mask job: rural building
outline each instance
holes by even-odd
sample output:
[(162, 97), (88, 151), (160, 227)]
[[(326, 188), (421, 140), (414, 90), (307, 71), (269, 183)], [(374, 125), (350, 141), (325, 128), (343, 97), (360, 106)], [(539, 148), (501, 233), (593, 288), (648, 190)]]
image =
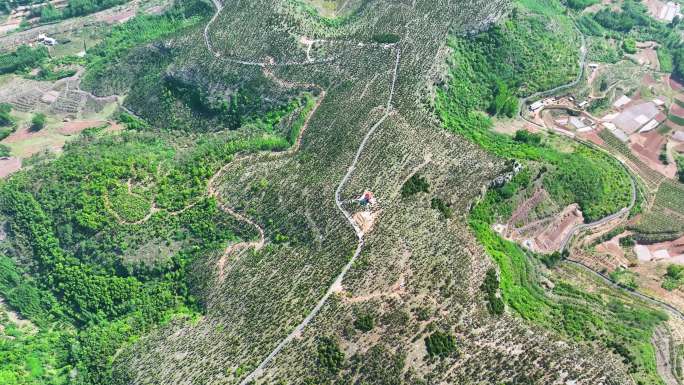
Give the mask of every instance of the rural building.
[(48, 46), (54, 46), (57, 44), (57, 40), (48, 36), (44, 34), (39, 34), (37, 40)]
[(655, 103), (651, 102), (644, 102), (628, 107), (615, 118), (611, 122), (619, 129), (630, 135), (636, 132), (658, 116), (660, 112)]
[(652, 130), (656, 128), (660, 123), (655, 119), (654, 119), (650, 121), (639, 130), (639, 133), (644, 133)]
[(616, 100), (613, 104), (613, 107), (616, 108), (620, 108), (626, 105), (631, 102), (631, 99), (625, 95), (622, 95), (621, 97)]
[(358, 200), (359, 203), (364, 206), (369, 205), (375, 205), (376, 201), (373, 192), (366, 190), (363, 194)]
[(672, 1), (670, 1), (662, 7), (658, 16), (659, 19), (665, 21), (672, 22), (675, 16), (681, 16), (681, 5)]
[(672, 139), (679, 142), (684, 142), (684, 131), (678, 131), (673, 134)]
[(544, 106), (544, 102), (542, 101), (537, 101), (530, 105), (530, 111), (534, 111), (533, 112), (540, 109), (540, 108)]

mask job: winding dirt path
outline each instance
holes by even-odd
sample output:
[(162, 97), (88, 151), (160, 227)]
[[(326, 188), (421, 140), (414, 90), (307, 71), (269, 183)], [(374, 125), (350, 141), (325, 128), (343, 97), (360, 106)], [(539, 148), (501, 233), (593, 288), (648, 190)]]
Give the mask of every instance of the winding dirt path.
[(324, 295), (299, 325), (297, 325), (247, 377), (240, 382), (240, 385), (247, 385), (262, 375), (264, 370), (277, 354), (294, 339), (300, 336), (303, 330), (321, 310), (325, 303), (334, 292), (340, 287), (346, 275), (362, 251), (365, 244), (363, 231), (361, 229), (353, 219), (351, 213), (344, 208), (341, 196), (341, 191), (355, 170), (357, 164), (370, 138), (381, 124), (389, 117), (393, 110), (392, 104), (396, 83), (401, 54), (401, 49), (396, 49), (396, 60), (394, 66), (389, 98), (386, 105), (385, 112), (378, 122), (373, 125), (366, 134), (358, 148), (354, 158), (346, 173), (336, 189), (335, 196), (335, 201), (338, 208), (343, 214), (354, 230), (358, 239), (356, 249), (352, 257), (343, 268), (335, 280), (329, 287)]
[[(397, 44), (386, 44), (377, 46), (396, 50), (396, 59), (394, 65), (390, 91), (383, 116), (369, 130), (364, 137), (357, 150), (352, 162), (343, 178), (335, 191), (335, 201), (337, 206), (354, 230), (358, 240), (354, 255), (343, 268), (324, 295), (307, 315), (259, 364), (251, 373), (240, 382), (241, 385), (249, 384), (262, 375), (265, 368), (281, 350), (293, 340), (300, 335), (302, 331), (320, 311), (329, 298), (342, 284), (343, 279), (360, 254), (364, 246), (363, 232), (353, 219), (351, 213), (344, 208), (341, 196), (341, 191), (353, 173), (369, 139), (377, 129), (387, 118), (393, 110), (392, 106), (401, 55), (401, 51)], [(335, 57), (316, 61), (309, 58), (306, 62), (291, 62), (277, 63), (271, 59), (266, 62), (256, 62), (222, 58), (220, 53), (213, 50), (209, 36), (209, 30), (224, 8), (219, 0), (212, 0), (216, 8), (216, 12), (205, 27), (204, 32), (205, 44), (208, 51), (215, 57), (231, 63), (264, 68), (266, 76), (273, 76), (267, 67), (306, 65), (334, 61)], [(219, 203), (219, 207), (228, 213), (258, 229), (260, 236), (258, 241), (238, 244), (230, 246), (224, 253), (218, 264), (219, 272), (219, 279), (223, 279), (226, 260), (232, 252), (246, 249), (250, 247), (261, 248), (266, 243), (263, 229), (253, 221), (236, 212), (225, 204)], [(301, 139), (308, 126), (309, 121), (326, 95), (322, 89), (322, 94), (301, 130), (295, 144), (291, 149), (275, 156), (294, 153), (300, 149)], [(226, 165), (211, 178), (208, 189), (211, 196), (221, 202), (214, 186), (217, 179), (228, 169), (229, 165)], [(280, 80), (281, 84), (292, 85), (291, 83)], [(377, 44), (368, 44), (374, 46)]]
[[(245, 385), (250, 383), (262, 375), (264, 369), (281, 350), (295, 338), (300, 335), (302, 331), (318, 313), (331, 295), (340, 287), (345, 276), (362, 251), (364, 245), (363, 232), (353, 219), (350, 213), (343, 206), (341, 191), (353, 173), (361, 155), (369, 139), (380, 125), (385, 121), (392, 111), (392, 105), (401, 54), (397, 44), (374, 44), (358, 43), (362, 45), (376, 46), (386, 49), (396, 49), (396, 55), (390, 91), (384, 113), (380, 120), (372, 126), (364, 137), (349, 168), (335, 191), (335, 201), (337, 206), (354, 230), (358, 240), (356, 249), (353, 256), (345, 266), (323, 296), (300, 324), (295, 327), (247, 377), (239, 383)], [(220, 0), (211, 0), (217, 10), (204, 29), (204, 39), (207, 50), (216, 58), (231, 63), (264, 68), (264, 73), (283, 85), (290, 86), (294, 84), (275, 78), (268, 68), (282, 66), (293, 66), (325, 63), (337, 60), (334, 57), (320, 60), (312, 60), (307, 49), (307, 62), (288, 62), (278, 63), (271, 59), (265, 62), (247, 61), (221, 57), (221, 53), (214, 50), (209, 37), (209, 31), (212, 25), (216, 21), (224, 7)], [(258, 241), (235, 244), (227, 248), (218, 263), (219, 273), (219, 280), (223, 279), (226, 260), (235, 251), (247, 249), (251, 247), (260, 248), (265, 244), (265, 237), (263, 229), (253, 221), (236, 212), (221, 202), (214, 186), (216, 181), (231, 166), (228, 164), (221, 168), (209, 181), (208, 186), (209, 194), (215, 198), (223, 210), (240, 220), (257, 228), (260, 235)], [(321, 95), (306, 121), (295, 143), (288, 151), (274, 156), (281, 156), (297, 152), (301, 145), (301, 140), (310, 120), (320, 105), (325, 96), (325, 91), (316, 85), (306, 84), (301, 86), (316, 87), (321, 90)]]
[[(220, 209), (239, 220), (257, 229), (259, 236), (258, 240), (249, 242), (242, 242), (230, 245), (225, 249), (217, 264), (218, 270), (218, 278), (219, 282), (223, 281), (225, 273), (225, 266), (229, 257), (240, 251), (253, 248), (259, 251), (265, 244), (265, 234), (264, 230), (259, 224), (239, 213), (229, 206), (221, 201), (220, 195), (216, 188), (216, 181), (233, 165), (236, 160), (242, 160), (245, 158), (241, 158), (228, 163), (216, 172), (210, 179), (207, 184), (208, 195), (216, 200)], [(309, 113), (294, 143), (288, 150), (281, 152), (272, 154), (270, 159), (293, 155), (300, 150), (303, 136), (307, 129), (312, 118), (325, 98), (327, 92), (319, 87), (309, 84), (304, 84), (300, 86), (314, 87), (319, 88), (320, 94), (314, 106)], [(295, 87), (295, 84), (279, 80), (280, 84), (286, 84), (291, 87)]]
[[(393, 112), (393, 101), (401, 56), (401, 49), (397, 43), (390, 44), (364, 43), (358, 42), (357, 46), (369, 46), (384, 49), (392, 49), (397, 53), (393, 69), (389, 96), (382, 116), (368, 131), (362, 140), (348, 169), (336, 190), (334, 198), (336, 205), (352, 227), (357, 237), (357, 246), (352, 257), (343, 268), (323, 296), (306, 316), (259, 364), (251, 373), (240, 382), (241, 385), (249, 384), (262, 375), (265, 368), (282, 349), (298, 336), (320, 311), (331, 295), (339, 290), (346, 275), (364, 248), (364, 233), (353, 219), (351, 213), (344, 208), (344, 202), (341, 198), (341, 192), (355, 170), (358, 162), (370, 138), (378, 128)], [(287, 151), (265, 154), (270, 159), (291, 155), (299, 151), (303, 136), (307, 129), (312, 118), (326, 96), (326, 91), (317, 85), (308, 83), (302, 84), (292, 83), (278, 78), (269, 70), (274, 67), (318, 64), (332, 62), (337, 57), (315, 60), (310, 57), (311, 41), (307, 50), (307, 60), (303, 62), (276, 62), (270, 58), (263, 62), (248, 61), (222, 57), (220, 52), (214, 51), (209, 36), (210, 28), (220, 15), (225, 6), (218, 0), (211, 0), (217, 10), (204, 28), (204, 39), (207, 50), (218, 60), (235, 64), (261, 67), (265, 75), (282, 86), (290, 87), (317, 88), (321, 93), (306, 119), (293, 145)], [(215, 199), (219, 208), (236, 219), (255, 228), (259, 234), (258, 240), (237, 243), (228, 246), (217, 263), (219, 283), (223, 280), (225, 275), (225, 267), (229, 257), (249, 249), (259, 250), (266, 245), (265, 231), (258, 223), (237, 211), (221, 200), (216, 183), (236, 161), (246, 159), (247, 157), (234, 159), (219, 169), (207, 182), (207, 195)], [(106, 195), (105, 202), (116, 219), (123, 224), (141, 224), (150, 219), (152, 215), (160, 210), (153, 204), (149, 213), (141, 220), (130, 223), (123, 220), (112, 208)], [(122, 105), (120, 96), (113, 95), (108, 98), (116, 98), (121, 108), (132, 115), (137, 116)], [(178, 215), (197, 204), (196, 202), (176, 212), (170, 212), (171, 215)], [(86, 91), (80, 90), (80, 79), (78, 79), (77, 90), (96, 98), (100, 98)]]

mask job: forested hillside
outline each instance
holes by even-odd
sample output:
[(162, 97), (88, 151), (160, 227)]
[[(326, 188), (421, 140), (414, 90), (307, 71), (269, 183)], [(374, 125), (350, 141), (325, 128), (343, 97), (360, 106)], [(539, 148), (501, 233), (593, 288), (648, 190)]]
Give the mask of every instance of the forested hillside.
[[(600, 220), (630, 204), (632, 180), (620, 163), (605, 153), (550, 134), (521, 130), (513, 136), (497, 128), (520, 117), (520, 99), (576, 80), (582, 40), (565, 4), (554, 0), (495, 1), (367, 0), (336, 2), (309, 0), (177, 0), (160, 14), (140, 14), (108, 31), (77, 63), (83, 66), (83, 78), (63, 84), (96, 99), (117, 101), (106, 125), (85, 129), (58, 154), (27, 157), (23, 169), (0, 183), (0, 298), (0, 384), (77, 384), (82, 385), (203, 384), (659, 384), (651, 336), (668, 314), (560, 261), (563, 256), (536, 254), (500, 237), (493, 226), (511, 215), (518, 199), (538, 187), (547, 191), (549, 208), (577, 205), (586, 222)], [(49, 49), (22, 47), (0, 57), (0, 72), (24, 72), (46, 61)], [(117, 5), (119, 1), (72, 1), (60, 11), (44, 7), (40, 18), (52, 21)], [(573, 1), (566, 4), (577, 11), (594, 3)], [(576, 20), (583, 30), (589, 22), (582, 15)], [(5, 108), (9, 122), (20, 115)]]

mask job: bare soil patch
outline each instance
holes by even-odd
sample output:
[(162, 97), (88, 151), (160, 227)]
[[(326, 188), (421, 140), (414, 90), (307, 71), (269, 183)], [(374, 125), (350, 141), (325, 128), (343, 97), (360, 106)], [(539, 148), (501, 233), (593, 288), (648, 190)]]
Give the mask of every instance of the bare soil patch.
[(655, 258), (666, 257), (662, 260), (671, 262), (684, 264), (684, 236), (672, 241), (662, 242), (649, 245), (641, 246), (646, 247)]
[(84, 130), (90, 128), (99, 127), (107, 124), (107, 121), (101, 120), (85, 120), (83, 121), (72, 121), (64, 123), (63, 127), (59, 129), (59, 132), (65, 135), (71, 135), (79, 133)]
[(660, 134), (655, 130), (645, 133), (635, 134), (630, 137), (631, 145), (630, 145), (632, 152), (636, 155), (646, 164), (652, 169), (660, 173), (669, 178), (674, 178), (677, 172), (677, 167), (673, 162), (665, 166), (659, 159), (661, 152), (667, 141), (667, 138)]
[(46, 135), (46, 131), (39, 131), (35, 132), (31, 131), (28, 126), (23, 126), (19, 128), (5, 139), (4, 140), (5, 143), (17, 143), (29, 139)]
[(563, 239), (572, 229), (576, 225), (583, 223), (583, 216), (577, 204), (572, 204), (565, 208), (560, 214), (556, 216), (555, 220), (549, 225), (538, 235), (533, 239), (536, 245), (536, 249), (546, 253), (556, 251), (558, 250)]
[(364, 233), (365, 234), (369, 233), (372, 229), (376, 220), (381, 212), (378, 211), (361, 211), (354, 214), (353, 217), (354, 220)]
[(15, 172), (21, 169), (22, 164), (21, 159), (14, 157), (6, 157), (4, 158), (0, 158), (0, 178), (5, 178)]
[(618, 237), (616, 237), (600, 244), (596, 247), (596, 251), (602, 253), (606, 253), (614, 256), (620, 258), (624, 258), (625, 254), (623, 249), (619, 244)]
[(660, 71), (660, 64), (655, 50), (652, 46), (650, 47), (641, 49), (634, 55), (639, 63), (642, 65), (651, 67), (653, 70)]
[(665, 275), (667, 267), (670, 264), (666, 262), (644, 262), (636, 266), (629, 269), (637, 274), (637, 282), (641, 291), (653, 296), (659, 298), (677, 308), (684, 311), (684, 293), (681, 289), (669, 291), (662, 288), (663, 276)]
[(17, 313), (7, 308), (2, 297), (0, 297), (0, 311), (4, 311), (8, 318), (10, 322), (16, 325), (21, 328), (25, 328), (36, 329), (32, 322), (23, 318)]
[(670, 108), (669, 113), (676, 116), (684, 118), (684, 108), (675, 103), (673, 103)]
[(580, 137), (593, 143), (599, 146), (605, 146), (605, 141), (604, 143), (603, 139), (598, 136), (597, 132), (592, 131), (590, 132), (582, 133), (578, 134)]
[(684, 90), (684, 85), (683, 85), (679, 82), (671, 77), (671, 75), (667, 75), (667, 81), (672, 89), (676, 91), (679, 91)]
[[(649, 86), (652, 86), (658, 84), (658, 83), (653, 77), (650, 73), (646, 73), (642, 78), (642, 84)], [(656, 56), (656, 62), (657, 60), (657, 54), (655, 50), (653, 50), (653, 52)]]

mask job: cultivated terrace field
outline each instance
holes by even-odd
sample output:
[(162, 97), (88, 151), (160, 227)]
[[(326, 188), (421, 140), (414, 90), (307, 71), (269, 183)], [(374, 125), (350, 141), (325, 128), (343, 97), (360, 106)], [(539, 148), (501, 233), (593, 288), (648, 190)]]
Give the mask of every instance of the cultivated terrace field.
[[(553, 215), (574, 206), (589, 224), (630, 206), (632, 181), (627, 169), (607, 153), (549, 133), (519, 130), (513, 135), (500, 133), (500, 124), (519, 124), (520, 99), (573, 81), (580, 70), (577, 59), (583, 43), (568, 5), (555, 0), (437, 1), (190, 0), (175, 2), (162, 14), (141, 14), (111, 29), (82, 59), (75, 89), (96, 99), (111, 97), (117, 109), (106, 118), (121, 128), (91, 127), (66, 144), (59, 156), (30, 158), (23, 169), (0, 183), (0, 384), (123, 384), (663, 384), (652, 340), (671, 315), (663, 309), (608, 283), (577, 266), (561, 262), (561, 253), (532, 253), (494, 230), (536, 193), (549, 198), (535, 216)], [(19, 52), (30, 59), (44, 54), (42, 50)]]

